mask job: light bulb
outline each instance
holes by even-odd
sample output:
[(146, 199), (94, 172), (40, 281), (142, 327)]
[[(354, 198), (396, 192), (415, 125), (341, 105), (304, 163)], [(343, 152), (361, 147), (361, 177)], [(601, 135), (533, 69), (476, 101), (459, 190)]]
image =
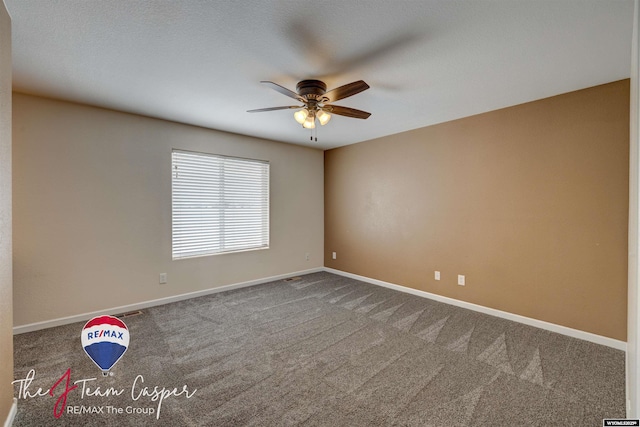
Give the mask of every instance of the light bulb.
[(303, 110), (299, 110), (294, 113), (294, 119), (300, 124), (304, 124), (305, 120), (309, 114), (308, 110), (306, 109), (301, 109)]
[(304, 127), (308, 129), (314, 129), (315, 127), (315, 115), (313, 114), (309, 114), (303, 124), (303, 128)]
[(331, 115), (322, 110), (320, 110), (316, 115), (321, 125), (323, 126), (328, 123), (331, 118)]

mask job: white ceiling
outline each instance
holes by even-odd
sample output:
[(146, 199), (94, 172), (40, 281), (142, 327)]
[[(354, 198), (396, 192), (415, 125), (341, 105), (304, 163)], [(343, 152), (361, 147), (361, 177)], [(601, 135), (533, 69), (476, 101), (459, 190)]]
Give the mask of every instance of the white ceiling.
[[(16, 91), (77, 102), (226, 131), (326, 149), (358, 142), (625, 78), (630, 75), (633, 0), (412, 0), (214, 0), (4, 0), (12, 17), (14, 85)], [(245, 110), (276, 106), (295, 105), (295, 101), (258, 83), (267, 79), (294, 90), (298, 80), (319, 77), (330, 89), (362, 78), (372, 89), (335, 103), (373, 113), (367, 121), (336, 116), (317, 131), (318, 142), (309, 141), (310, 134), (293, 120), (291, 110), (249, 114)]]

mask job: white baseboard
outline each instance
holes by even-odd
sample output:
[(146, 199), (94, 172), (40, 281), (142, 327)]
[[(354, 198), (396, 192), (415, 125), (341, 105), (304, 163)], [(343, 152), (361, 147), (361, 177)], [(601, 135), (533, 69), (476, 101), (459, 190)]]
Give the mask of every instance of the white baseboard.
[(115, 307), (97, 311), (60, 318), (13, 327), (13, 334), (15, 335), (49, 328), (87, 320), (100, 315), (117, 314), (133, 311), (180, 301), (207, 295), (260, 284), (278, 280), (294, 276), (308, 274), (316, 272), (323, 271), (325, 267), (319, 267), (311, 269), (258, 279), (234, 284), (224, 285), (219, 287), (172, 296), (123, 306)]
[(396, 290), (471, 310), (517, 322), (564, 335), (621, 350), (626, 351), (627, 346), (626, 342), (555, 324), (519, 315), (443, 296), (371, 278), (326, 267), (325, 266), (324, 271)]
[(15, 416), (17, 412), (17, 402), (18, 404), (17, 398), (13, 398), (13, 402), (6, 420), (5, 419), (4, 427), (11, 427), (15, 418)]

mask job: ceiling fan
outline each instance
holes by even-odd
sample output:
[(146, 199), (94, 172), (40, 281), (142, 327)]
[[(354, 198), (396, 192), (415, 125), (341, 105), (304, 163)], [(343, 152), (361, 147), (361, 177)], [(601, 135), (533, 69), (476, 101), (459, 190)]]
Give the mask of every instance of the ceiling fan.
[(303, 80), (297, 83), (295, 92), (270, 81), (260, 81), (264, 84), (281, 93), (302, 103), (304, 105), (276, 107), (248, 110), (250, 113), (289, 109), (298, 109), (294, 114), (295, 120), (307, 129), (314, 129), (316, 118), (322, 126), (330, 120), (332, 114), (361, 119), (366, 119), (372, 114), (361, 110), (329, 104), (336, 101), (355, 95), (369, 88), (368, 84), (361, 80), (344, 85), (327, 92), (326, 84), (319, 80)]

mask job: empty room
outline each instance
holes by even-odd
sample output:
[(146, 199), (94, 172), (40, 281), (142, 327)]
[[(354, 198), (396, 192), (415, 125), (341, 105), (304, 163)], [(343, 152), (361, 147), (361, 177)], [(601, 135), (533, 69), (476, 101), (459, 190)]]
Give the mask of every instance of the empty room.
[(227, 0), (1, 0), (0, 5), (0, 422), (5, 426), (575, 426), (638, 425), (640, 411), (638, 286), (639, 282), (639, 0), (349, 0), (343, 1)]

